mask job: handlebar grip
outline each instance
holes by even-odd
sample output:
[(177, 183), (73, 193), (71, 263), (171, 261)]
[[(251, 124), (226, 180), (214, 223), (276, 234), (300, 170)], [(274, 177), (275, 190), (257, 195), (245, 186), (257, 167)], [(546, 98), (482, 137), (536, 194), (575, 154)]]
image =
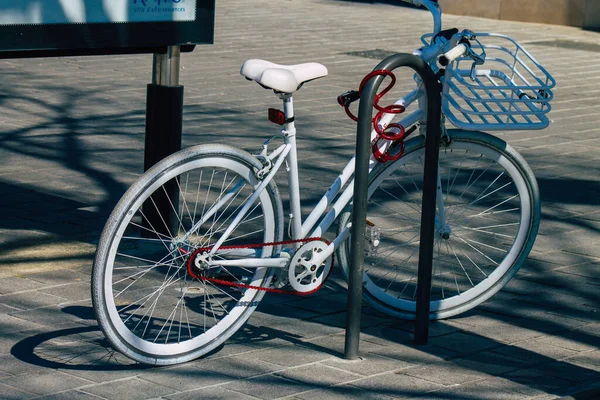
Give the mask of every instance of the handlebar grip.
[(439, 57), (439, 62), (441, 66), (446, 66), (459, 57), (465, 54), (468, 49), (467, 44), (461, 43), (446, 53)]

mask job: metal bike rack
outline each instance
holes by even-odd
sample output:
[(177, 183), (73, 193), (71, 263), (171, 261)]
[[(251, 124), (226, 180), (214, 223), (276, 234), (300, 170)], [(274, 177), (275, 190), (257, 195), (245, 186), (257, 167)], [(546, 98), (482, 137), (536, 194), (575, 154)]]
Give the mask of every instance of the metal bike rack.
[[(439, 145), (441, 133), (441, 96), (437, 78), (429, 66), (419, 57), (409, 54), (396, 54), (385, 59), (376, 66), (374, 70), (393, 70), (400, 67), (410, 67), (420, 76), (424, 83), (427, 97), (427, 127), (420, 240), (415, 331), (415, 344), (426, 344), (428, 340), (431, 281), (435, 218), (437, 174), (438, 174)], [(368, 178), (368, 167), (370, 155), (370, 136), (372, 129), (372, 117), (373, 103), (377, 90), (384, 79), (383, 75), (370, 78), (363, 89), (360, 100), (358, 118), (355, 177), (353, 206), (351, 248), (345, 345), (344, 358), (349, 359), (358, 358), (362, 294), (362, 279), (364, 264), (364, 252), (366, 221)]]

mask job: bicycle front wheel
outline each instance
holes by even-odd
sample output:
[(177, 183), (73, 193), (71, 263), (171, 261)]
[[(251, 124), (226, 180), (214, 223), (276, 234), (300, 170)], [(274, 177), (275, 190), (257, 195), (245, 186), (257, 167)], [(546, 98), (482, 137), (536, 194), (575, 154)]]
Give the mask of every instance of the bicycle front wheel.
[[(94, 307), (100, 327), (115, 348), (136, 361), (157, 365), (175, 364), (196, 358), (214, 349), (237, 331), (247, 319), (265, 293), (259, 290), (223, 286), (196, 278), (199, 274), (188, 272), (188, 258), (197, 248), (211, 248), (228, 228), (259, 183), (254, 173), (263, 167), (252, 155), (229, 146), (219, 145), (202, 145), (183, 150), (168, 157), (142, 175), (125, 194), (112, 213), (102, 234), (93, 267), (92, 292)], [(242, 245), (280, 241), (282, 237), (282, 207), (276, 186), (272, 182), (262, 193), (230, 235), (223, 245)], [(227, 266), (209, 270), (214, 278), (257, 286), (269, 285), (273, 269), (232, 267)], [(256, 257), (269, 257), (278, 250), (272, 246), (255, 250)]]
[[(520, 155), (499, 138), (480, 132), (449, 130), (450, 144), (440, 146), (439, 170), (445, 218), (445, 223), (438, 206), (435, 229), (430, 312), (430, 319), (448, 318), (468, 310), (483, 302), (503, 287), (515, 274), (531, 250), (539, 227), (540, 203), (538, 188), (533, 173)], [(375, 308), (387, 314), (407, 319), (415, 319), (418, 258), (420, 232), (424, 153), (425, 142), (422, 136), (407, 141), (405, 154), (397, 161), (379, 166), (371, 173), (367, 216), (368, 222), (381, 236), (377, 253), (365, 257), (364, 288), (364, 299)], [(349, 267), (349, 240), (340, 249), (339, 259), (345, 270)], [(347, 212), (341, 219), (341, 227), (351, 219)]]

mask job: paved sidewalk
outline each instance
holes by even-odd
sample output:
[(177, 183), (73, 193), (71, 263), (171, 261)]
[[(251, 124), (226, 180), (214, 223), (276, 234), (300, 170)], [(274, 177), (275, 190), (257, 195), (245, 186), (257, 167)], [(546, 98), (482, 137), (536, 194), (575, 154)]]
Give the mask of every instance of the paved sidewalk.
[[(445, 16), (445, 26), (506, 33), (523, 42), (558, 81), (549, 130), (502, 134), (526, 158), (538, 178), (543, 201), (543, 215), (539, 237), (530, 257), (514, 281), (485, 304), (461, 316), (432, 324), (430, 345), (412, 345), (412, 324), (381, 316), (365, 308), (360, 348), (365, 359), (350, 363), (342, 359), (346, 293), (339, 272), (319, 294), (306, 298), (269, 294), (248, 323), (234, 338), (208, 357), (176, 367), (150, 369), (135, 364), (111, 350), (94, 322), (89, 286), (91, 262), (99, 234), (110, 211), (131, 182), (141, 173), (144, 135), (145, 85), (151, 80), (151, 55), (0, 61), (0, 159), (0, 399), (92, 399), (396, 399), (420, 397), (432, 399), (552, 399), (600, 387), (600, 118), (599, 107), (600, 34), (567, 27)], [(184, 145), (218, 141), (238, 143), (254, 151), (274, 131), (264, 108), (279, 106), (275, 96), (238, 76), (242, 61), (255, 57), (282, 63), (318, 61), (328, 66), (330, 76), (303, 88), (295, 98), (300, 147), (301, 187), (307, 206), (321, 194), (323, 183), (331, 181), (353, 151), (355, 127), (335, 102), (336, 95), (355, 87), (379, 60), (346, 53), (381, 50), (377, 53), (409, 51), (419, 45), (418, 36), (431, 28), (428, 12), (389, 4), (345, 0), (218, 0), (216, 43), (183, 56), (182, 83), (186, 85)]]

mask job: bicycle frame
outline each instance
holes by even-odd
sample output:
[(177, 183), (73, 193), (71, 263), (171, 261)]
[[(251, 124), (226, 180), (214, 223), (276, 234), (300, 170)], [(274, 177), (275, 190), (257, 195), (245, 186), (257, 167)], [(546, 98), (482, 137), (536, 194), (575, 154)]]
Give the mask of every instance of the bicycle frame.
[[(220, 254), (219, 249), (242, 219), (285, 162), (287, 166), (290, 204), (291, 232), (291, 240), (298, 240), (312, 237), (319, 238), (328, 230), (352, 199), (354, 192), (353, 178), (355, 169), (355, 156), (350, 160), (304, 221), (301, 220), (301, 203), (299, 189), (299, 175), (297, 158), (296, 131), (294, 121), (292, 94), (278, 94), (283, 101), (285, 118), (286, 122), (281, 132), (284, 143), (269, 154), (265, 154), (270, 165), (265, 168), (268, 172), (242, 209), (208, 254), (200, 257), (213, 266), (229, 266), (233, 265), (251, 268), (262, 267), (285, 268), (289, 261), (289, 257), (277, 257), (268, 259), (246, 258), (231, 260), (212, 260), (212, 256)], [(402, 126), (409, 127), (419, 123), (421, 127), (420, 133), (425, 136), (426, 105), (422, 83), (417, 80), (417, 87), (394, 103), (407, 108), (417, 100), (419, 108), (399, 121)], [(442, 38), (438, 42), (432, 43), (414, 52), (431, 66), (437, 72), (436, 57), (451, 43)], [(326, 250), (317, 255), (313, 262), (318, 265), (327, 259), (350, 235), (350, 223), (328, 246)], [(430, 10), (434, 18), (434, 35), (441, 31), (441, 12), (436, 4), (428, 0), (415, 0)], [(246, 256), (256, 251), (248, 249), (229, 249), (223, 251), (229, 255)], [(233, 192), (229, 192), (219, 203), (214, 206), (215, 210), (209, 210), (208, 215), (196, 224), (198, 227), (218, 209)], [(384, 129), (394, 118), (396, 114), (385, 114), (379, 122)], [(369, 164), (369, 173), (371, 173), (378, 162), (372, 155)], [(443, 196), (438, 192), (438, 206), (441, 210), (440, 215), (443, 216)], [(379, 150), (385, 152), (391, 146), (392, 142), (386, 141)], [(371, 133), (372, 140), (377, 136), (374, 129)], [(441, 221), (443, 227), (446, 221)], [(267, 142), (263, 146), (266, 150)], [(296, 249), (300, 245), (295, 243)]]

